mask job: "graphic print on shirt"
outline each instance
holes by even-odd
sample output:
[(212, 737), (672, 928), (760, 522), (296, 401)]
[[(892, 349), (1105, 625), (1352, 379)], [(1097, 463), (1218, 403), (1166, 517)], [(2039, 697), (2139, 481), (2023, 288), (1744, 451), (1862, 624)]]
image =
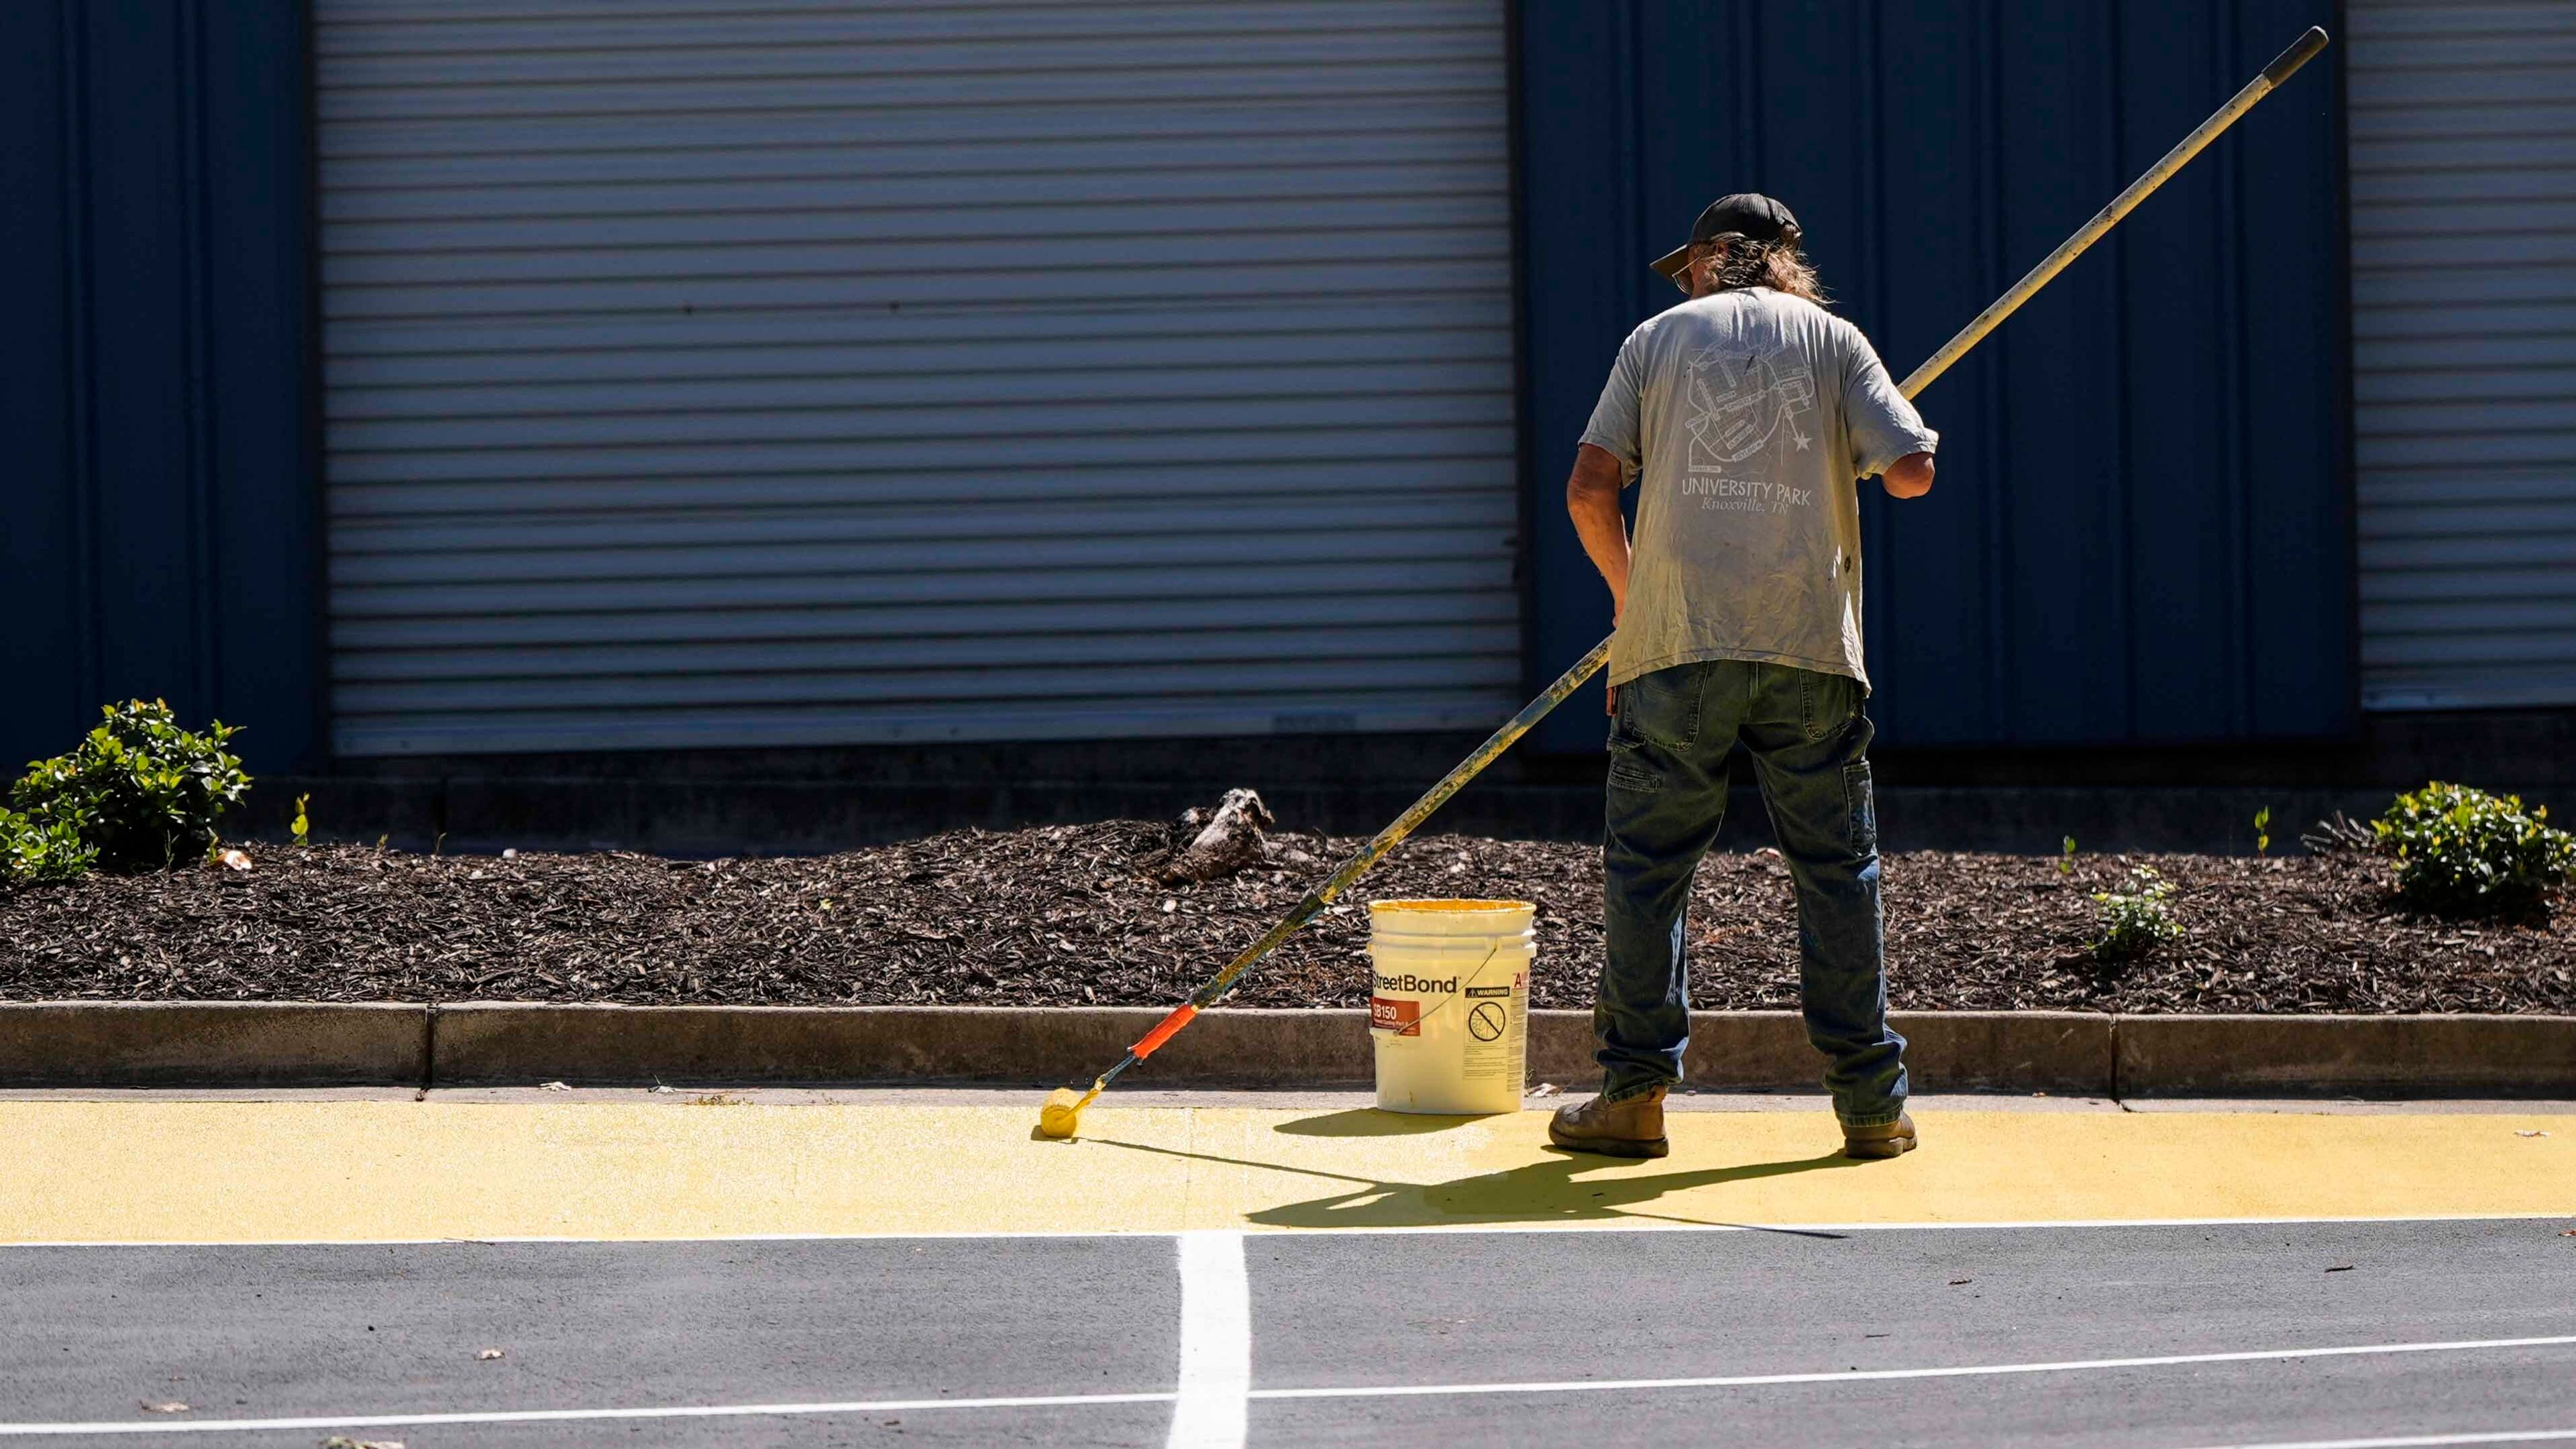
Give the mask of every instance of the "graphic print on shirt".
[(1686, 389), (1690, 410), (1686, 425), (1691, 438), (1688, 472), (1726, 472), (1725, 465), (1746, 460), (1779, 437), (1803, 452), (1816, 440), (1798, 424), (1801, 417), (1813, 413), (1817, 394), (1811, 370), (1801, 363), (1781, 361), (1782, 343), (1777, 339), (1745, 339), (1730, 346), (1715, 343), (1691, 355), (1686, 364)]

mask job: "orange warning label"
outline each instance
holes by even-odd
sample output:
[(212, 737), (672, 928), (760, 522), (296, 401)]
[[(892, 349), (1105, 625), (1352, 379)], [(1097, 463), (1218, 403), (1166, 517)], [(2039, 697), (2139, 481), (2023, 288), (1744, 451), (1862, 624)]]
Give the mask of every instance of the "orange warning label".
[(1419, 1036), (1421, 1002), (1417, 999), (1386, 998), (1373, 996), (1370, 1001), (1370, 1025), (1372, 1030), (1391, 1032), (1400, 1036)]

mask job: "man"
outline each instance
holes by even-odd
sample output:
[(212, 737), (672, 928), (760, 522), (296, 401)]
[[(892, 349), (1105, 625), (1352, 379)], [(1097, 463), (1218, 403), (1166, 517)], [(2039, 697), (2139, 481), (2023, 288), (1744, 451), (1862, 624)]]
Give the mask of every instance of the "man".
[[(1562, 1148), (1648, 1158), (1666, 1154), (1663, 1099), (1680, 1074), (1689, 1021), (1684, 915), (1692, 874), (1720, 828), (1730, 752), (1740, 741), (1750, 755), (1799, 904), (1803, 1010), (1811, 1041), (1830, 1060), (1825, 1076), (1850, 1157), (1893, 1157), (1914, 1147), (1900, 1037), (1886, 1026), (1882, 924), (1866, 720), (1856, 479), (1876, 474), (1895, 498), (1919, 498), (1931, 488), (1937, 436), (1898, 391), (1860, 330), (1825, 311), (1792, 214), (1774, 199), (1742, 193), (1717, 200), (1696, 221), (1688, 244), (1652, 264), (1690, 299), (1640, 325), (1625, 341), (1582, 441), (1567, 492), (1569, 513), (1615, 605), (1604, 865), (1607, 954), (1594, 1016), (1604, 1083), (1598, 1099), (1559, 1109), (1550, 1136)], [(1641, 488), (1633, 546), (1618, 501), (1629, 480)]]

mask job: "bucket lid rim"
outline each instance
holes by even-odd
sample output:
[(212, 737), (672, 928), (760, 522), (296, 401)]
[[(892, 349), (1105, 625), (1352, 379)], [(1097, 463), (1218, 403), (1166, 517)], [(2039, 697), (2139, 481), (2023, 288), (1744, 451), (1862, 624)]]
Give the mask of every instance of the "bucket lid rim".
[(1502, 913), (1521, 910), (1536, 911), (1535, 903), (1523, 900), (1490, 898), (1388, 898), (1368, 901), (1370, 911), (1410, 912), (1428, 914)]

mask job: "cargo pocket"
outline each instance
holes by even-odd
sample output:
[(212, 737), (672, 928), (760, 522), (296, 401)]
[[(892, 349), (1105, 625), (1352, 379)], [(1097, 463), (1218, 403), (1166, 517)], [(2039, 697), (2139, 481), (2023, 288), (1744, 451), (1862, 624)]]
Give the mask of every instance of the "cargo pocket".
[(1876, 846), (1876, 829), (1872, 772), (1866, 759), (1856, 759), (1841, 768), (1846, 799), (1846, 845), (1856, 854), (1865, 855), (1874, 853)]
[(1635, 732), (1633, 707), (1637, 698), (1633, 684), (1619, 687), (1614, 703), (1611, 729), (1607, 742), (1609, 756), (1608, 783), (1611, 793), (1646, 793), (1660, 789), (1661, 775), (1640, 753), (1649, 748), (1647, 741)]
[(1648, 793), (1660, 790), (1663, 784), (1662, 775), (1641, 758), (1635, 744), (1622, 745), (1614, 743), (1611, 753), (1608, 774), (1609, 787), (1615, 793)]

